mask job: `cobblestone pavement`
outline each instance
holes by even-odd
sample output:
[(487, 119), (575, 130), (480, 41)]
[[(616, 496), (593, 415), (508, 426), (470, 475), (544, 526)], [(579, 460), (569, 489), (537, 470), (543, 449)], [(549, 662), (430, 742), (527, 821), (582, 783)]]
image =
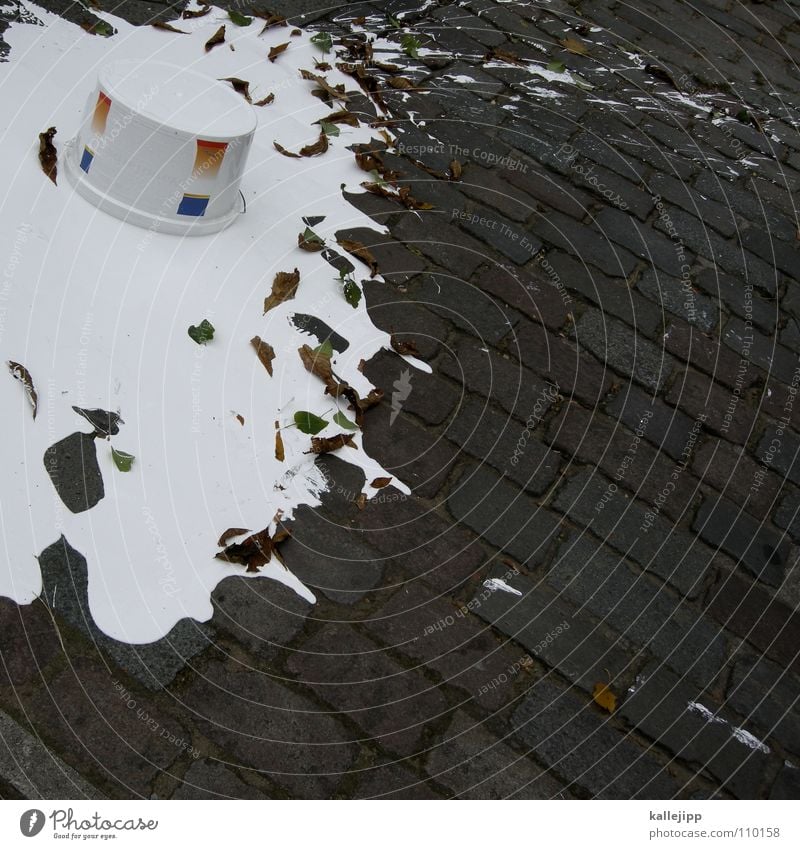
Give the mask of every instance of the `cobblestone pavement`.
[[(0, 731), (9, 748), (0, 754), (1, 795), (142, 797), (797, 798), (800, 787), (799, 675), (800, 413), (800, 288), (795, 194), (800, 186), (797, 2), (642, 0), (631, 2), (390, 1), (339, 5), (271, 2), (271, 8), (343, 39), (355, 62), (363, 49), (353, 19), (397, 42), (402, 28), (431, 50), (396, 72), (376, 69), (398, 144), (382, 159), (430, 210), (415, 211), (373, 194), (350, 197), (391, 235), (361, 231), (388, 282), (364, 284), (374, 323), (415, 344), (433, 371), (402, 377), (405, 361), (385, 350), (364, 371), (387, 395), (364, 424), (366, 449), (414, 490), (410, 498), (391, 488), (359, 510), (362, 474), (334, 456), (320, 462), (332, 483), (321, 508), (298, 510), (285, 562), (320, 598), (314, 609), (274, 582), (226, 578), (214, 593), (215, 616), (202, 626), (189, 620), (153, 647), (122, 646), (98, 633), (87, 616), (85, 562), (63, 539), (41, 555), (45, 585), (69, 574), (74, 591), (54, 612), (41, 601), (24, 608), (0, 598)], [(175, 17), (176, 9), (153, 2), (99, 0), (98, 5), (138, 23)], [(376, 110), (366, 95), (350, 104), (366, 121)], [(44, 4), (71, 17), (92, 13), (54, 0)], [(412, 79), (415, 89), (393, 89), (384, 80), (394, 74)]]

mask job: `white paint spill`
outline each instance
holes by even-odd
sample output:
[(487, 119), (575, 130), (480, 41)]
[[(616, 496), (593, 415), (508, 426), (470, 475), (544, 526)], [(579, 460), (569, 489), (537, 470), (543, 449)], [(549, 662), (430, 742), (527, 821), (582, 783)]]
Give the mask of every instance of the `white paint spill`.
[[(0, 73), (5, 118), (0, 169), (5, 193), (0, 210), (0, 253), (6, 260), (0, 288), (0, 359), (21, 362), (31, 371), (39, 394), (39, 414), (34, 422), (21, 386), (4, 370), (0, 376), (1, 462), (5, 473), (0, 508), (3, 545), (0, 593), (24, 605), (42, 592), (37, 555), (63, 533), (88, 561), (90, 608), (99, 627), (112, 637), (136, 644), (161, 638), (183, 616), (205, 621), (213, 614), (209, 595), (220, 579), (244, 570), (213, 559), (219, 534), (231, 526), (262, 530), (279, 508), (287, 518), (300, 503), (315, 504), (325, 484), (307, 452), (311, 439), (292, 426), (294, 412), (305, 409), (329, 419), (338, 405), (302, 366), (296, 348), (316, 341), (289, 324), (294, 312), (314, 314), (351, 342), (345, 353), (334, 356), (335, 371), (364, 394), (370, 387), (356, 365), (390, 343), (388, 335), (371, 325), (363, 298), (357, 310), (346, 304), (335, 271), (320, 256), (297, 249), (302, 216), (326, 216), (314, 230), (332, 245), (337, 228), (375, 225), (342, 198), (341, 183), (356, 191), (364, 177), (345, 145), (370, 139), (373, 130), (343, 126), (324, 156), (287, 160), (272, 148), (275, 139), (292, 151), (318, 138), (317, 120), (329, 112), (298, 73), (321, 55), (306, 35), (290, 38), (288, 29), (273, 29), (258, 37), (263, 21), (237, 28), (219, 8), (203, 18), (178, 22), (190, 35), (171, 34), (102, 14), (119, 32), (109, 39), (94, 36), (37, 7), (45, 28), (13, 22), (3, 36), (12, 49)], [(162, 60), (216, 76), (249, 79), (254, 101), (274, 91), (275, 103), (257, 110), (259, 125), (242, 186), (248, 209), (228, 231), (208, 237), (181, 239), (127, 225), (96, 210), (71, 189), (61, 164), (57, 188), (42, 174), (37, 159), (38, 133), (55, 124), (59, 151), (75, 133), (99, 67), (117, 59)], [(126, 422), (111, 442), (96, 440), (106, 497), (86, 513), (70, 514), (56, 494), (42, 461), (47, 447), (71, 433), (89, 428), (71, 405), (119, 411)], [(275, 272), (297, 267), (302, 279), (295, 299), (261, 315)], [(281, 582), (313, 602), (313, 594), (274, 560), (260, 575)], [(270, 378), (248, 343), (256, 333), (275, 348), (274, 377)], [(215, 339), (203, 348), (190, 340), (186, 329), (205, 317), (216, 327)], [(342, 458), (365, 468), (368, 481), (386, 473), (360, 450), (342, 449)], [(131, 472), (119, 473), (111, 460), (111, 446), (136, 456)], [(225, 22), (227, 43), (206, 54), (204, 43)], [(275, 420), (281, 424), (286, 463), (274, 458)], [(270, 47), (290, 39), (290, 47), (273, 64), (265, 59)], [(353, 90), (353, 81), (332, 70), (327, 80)], [(368, 275), (357, 259), (357, 280)], [(340, 430), (331, 423), (321, 436)]]
[(709, 709), (700, 703), (696, 702), (688, 702), (688, 711), (699, 713), (706, 721), (727, 726), (731, 729), (731, 734), (736, 740), (749, 748), (768, 754), (772, 749), (745, 729), (733, 726), (726, 720), (717, 716)]
[(522, 592), (510, 586), (503, 579), (493, 578), (483, 582), (483, 586), (492, 591), (498, 591), (498, 590), (509, 593), (516, 596), (522, 596)]

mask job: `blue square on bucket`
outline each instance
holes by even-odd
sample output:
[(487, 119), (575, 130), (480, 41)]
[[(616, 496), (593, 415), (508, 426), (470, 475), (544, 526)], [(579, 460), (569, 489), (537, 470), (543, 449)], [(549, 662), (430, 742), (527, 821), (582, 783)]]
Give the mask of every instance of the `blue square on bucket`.
[(188, 194), (184, 194), (177, 211), (177, 214), (182, 215), (199, 217), (204, 215), (209, 201), (210, 196)]
[(80, 163), (80, 168), (88, 173), (90, 167), (93, 160), (94, 154), (92, 150), (85, 146)]

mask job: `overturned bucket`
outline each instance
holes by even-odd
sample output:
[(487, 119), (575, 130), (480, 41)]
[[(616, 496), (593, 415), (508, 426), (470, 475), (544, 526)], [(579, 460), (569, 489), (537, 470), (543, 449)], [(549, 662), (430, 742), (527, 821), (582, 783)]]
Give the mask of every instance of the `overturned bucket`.
[(96, 89), (90, 95), (83, 124), (76, 137), (66, 145), (66, 174), (77, 191), (96, 207), (120, 219), (159, 232), (184, 235), (203, 235), (219, 231), (231, 224), (243, 208), (239, 187), (257, 122), (253, 108), (224, 82), (166, 63), (124, 61), (102, 68)]

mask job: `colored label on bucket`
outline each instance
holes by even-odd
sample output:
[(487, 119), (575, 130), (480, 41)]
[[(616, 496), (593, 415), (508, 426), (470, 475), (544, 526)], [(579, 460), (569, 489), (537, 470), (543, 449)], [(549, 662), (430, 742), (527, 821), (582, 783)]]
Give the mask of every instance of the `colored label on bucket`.
[(100, 91), (98, 95), (98, 99), (94, 111), (92, 123), (92, 128), (95, 134), (100, 135), (105, 133), (108, 115), (111, 105), (111, 100), (107, 95)]
[(182, 215), (199, 217), (204, 215), (209, 201), (210, 196), (206, 195), (184, 194), (177, 210), (177, 214)]
[(81, 159), (80, 163), (80, 167), (84, 172), (88, 173), (92, 162), (94, 157), (94, 152), (87, 146), (85, 146)]
[(218, 173), (225, 155), (228, 144), (224, 142), (214, 142), (197, 139), (197, 151), (193, 169), (193, 176), (196, 180), (205, 178), (212, 179), (216, 177)]

